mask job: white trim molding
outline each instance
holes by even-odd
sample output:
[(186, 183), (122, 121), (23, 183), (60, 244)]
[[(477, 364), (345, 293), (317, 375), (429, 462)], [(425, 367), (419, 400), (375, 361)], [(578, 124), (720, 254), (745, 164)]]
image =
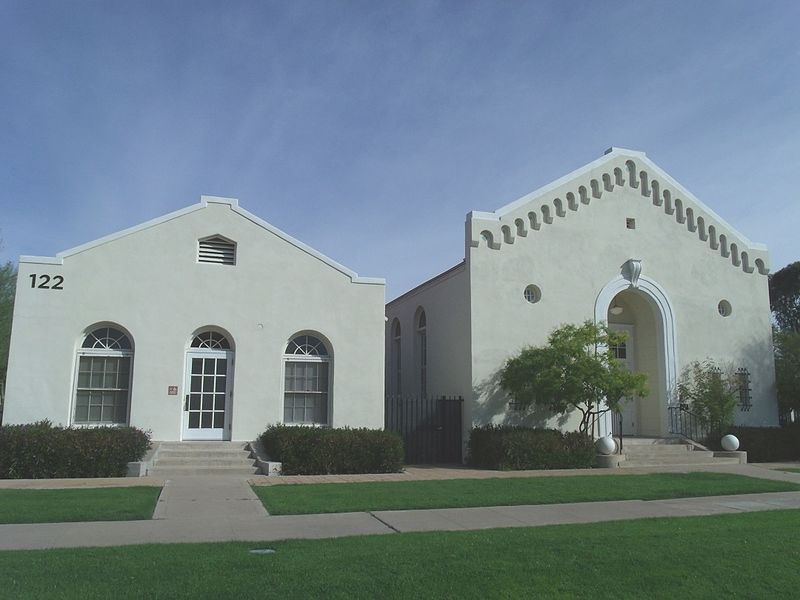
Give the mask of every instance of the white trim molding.
[[(678, 373), (677, 332), (675, 311), (666, 291), (655, 280), (639, 273), (636, 289), (647, 295), (655, 304), (660, 321), (658, 330), (659, 357), (661, 361), (659, 367), (665, 381), (667, 404), (660, 408), (662, 428), (667, 424), (667, 406), (673, 403), (676, 394)], [(595, 323), (606, 322), (609, 308), (615, 296), (620, 292), (635, 288), (629, 278), (620, 274), (605, 285), (597, 296), (595, 303)], [(606, 412), (600, 420), (599, 436), (611, 435), (611, 412)]]

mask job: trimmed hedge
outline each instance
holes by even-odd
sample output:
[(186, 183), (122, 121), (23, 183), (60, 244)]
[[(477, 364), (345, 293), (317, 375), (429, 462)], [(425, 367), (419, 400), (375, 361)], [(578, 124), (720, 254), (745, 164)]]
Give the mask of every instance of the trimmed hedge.
[[(734, 434), (740, 440), (740, 450), (746, 451), (748, 462), (775, 462), (800, 459), (800, 425), (791, 425), (784, 427), (758, 427), (730, 426), (725, 429), (725, 434)], [(721, 450), (719, 438), (712, 439), (710, 447), (715, 450)]]
[(7, 425), (0, 427), (0, 478), (14, 479), (31, 478), (121, 477), (126, 475), (128, 462), (140, 460), (151, 446), (149, 433), (130, 427), (67, 428), (53, 425), (47, 420), (25, 425)]
[(534, 429), (520, 426), (490, 425), (478, 428), (473, 428), (469, 439), (467, 463), (472, 467), (506, 470), (591, 468), (596, 452), (591, 439), (580, 432), (563, 432), (551, 429)]
[(258, 438), (271, 460), (282, 462), (282, 474), (295, 475), (398, 472), (402, 470), (404, 457), (403, 441), (397, 433), (380, 430), (294, 426), (272, 425)]

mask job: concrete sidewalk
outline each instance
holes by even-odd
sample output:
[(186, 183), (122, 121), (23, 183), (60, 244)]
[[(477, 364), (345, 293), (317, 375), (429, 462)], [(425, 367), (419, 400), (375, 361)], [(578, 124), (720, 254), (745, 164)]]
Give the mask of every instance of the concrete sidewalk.
[(145, 521), (0, 525), (0, 550), (10, 550), (124, 545), (154, 543), (218, 542), (235, 541), (263, 542), (296, 538), (310, 539), (439, 530), (449, 531), (614, 521), (647, 518), (711, 515), (783, 509), (800, 509), (800, 492), (771, 493), (652, 501), (637, 500), (545, 505), (442, 509), (263, 517), (229, 516), (200, 519), (188, 517)]
[[(800, 509), (800, 492), (788, 492), (650, 501), (635, 500), (568, 504), (388, 511), (286, 516), (269, 516), (244, 477), (181, 477), (166, 481), (152, 521), (31, 524), (0, 525), (0, 550), (103, 546), (157, 543), (245, 541), (270, 541), (293, 538), (320, 538), (440, 530), (471, 530), (504, 527), (522, 527), (663, 517), (707, 515), (782, 509)], [(751, 465), (729, 465), (701, 469), (708, 471), (726, 472), (800, 483), (800, 474), (785, 473)], [(462, 469), (441, 469), (438, 479), (468, 476)], [(529, 472), (541, 477), (562, 474), (550, 472)], [(646, 472), (671, 472), (676, 469), (647, 469)], [(496, 472), (480, 472), (482, 476), (504, 476)], [(407, 476), (406, 481), (416, 476), (412, 468)], [(611, 474), (594, 470), (592, 474)], [(420, 469), (431, 475), (431, 469)], [(515, 473), (506, 476), (527, 476)], [(89, 487), (83, 484), (68, 487)], [(582, 474), (571, 470), (572, 475)]]

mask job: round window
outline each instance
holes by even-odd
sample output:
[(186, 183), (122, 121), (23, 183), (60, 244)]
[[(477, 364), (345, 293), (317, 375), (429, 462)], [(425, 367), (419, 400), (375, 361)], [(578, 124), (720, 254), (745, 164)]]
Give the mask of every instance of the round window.
[(541, 291), (539, 287), (531, 284), (526, 287), (524, 291), (524, 297), (528, 302), (533, 303), (538, 302), (541, 298)]
[(730, 316), (732, 313), (732, 308), (731, 303), (724, 299), (719, 302), (718, 307), (718, 311), (721, 316), (726, 317)]

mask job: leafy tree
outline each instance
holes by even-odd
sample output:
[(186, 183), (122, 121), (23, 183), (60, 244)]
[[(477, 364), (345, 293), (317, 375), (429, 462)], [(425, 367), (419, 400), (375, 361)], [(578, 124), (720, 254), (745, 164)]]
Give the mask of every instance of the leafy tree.
[[(579, 431), (586, 433), (596, 417), (610, 410), (618, 411), (623, 400), (635, 395), (647, 395), (646, 374), (631, 372), (612, 356), (610, 348), (623, 342), (626, 334), (609, 330), (607, 326), (587, 321), (580, 325), (566, 324), (556, 329), (548, 336), (548, 345), (541, 347), (526, 347), (519, 355), (508, 360), (500, 372), (500, 384), (510, 395), (520, 408), (535, 406), (543, 407), (555, 414), (566, 414), (578, 409), (582, 416)], [(601, 407), (605, 399), (606, 407)]]
[(775, 332), (775, 358), (777, 393), (782, 415), (792, 409), (800, 412), (800, 331), (792, 331), (786, 330)]
[(770, 306), (779, 329), (800, 332), (800, 260), (788, 265), (769, 276), (769, 286)]
[(777, 392), (781, 414), (793, 410), (800, 410), (800, 261), (795, 261), (769, 276), (770, 305), (777, 326), (774, 335), (774, 345)]
[(9, 261), (0, 267), (0, 382), (5, 380), (8, 359), (12, 317), (16, 282), (17, 270), (14, 264)]
[(738, 388), (738, 382), (731, 366), (725, 372), (710, 359), (702, 361), (694, 361), (685, 368), (678, 386), (679, 395), (681, 402), (689, 404), (692, 410), (700, 419), (705, 426), (716, 430), (732, 424), (736, 408)]

